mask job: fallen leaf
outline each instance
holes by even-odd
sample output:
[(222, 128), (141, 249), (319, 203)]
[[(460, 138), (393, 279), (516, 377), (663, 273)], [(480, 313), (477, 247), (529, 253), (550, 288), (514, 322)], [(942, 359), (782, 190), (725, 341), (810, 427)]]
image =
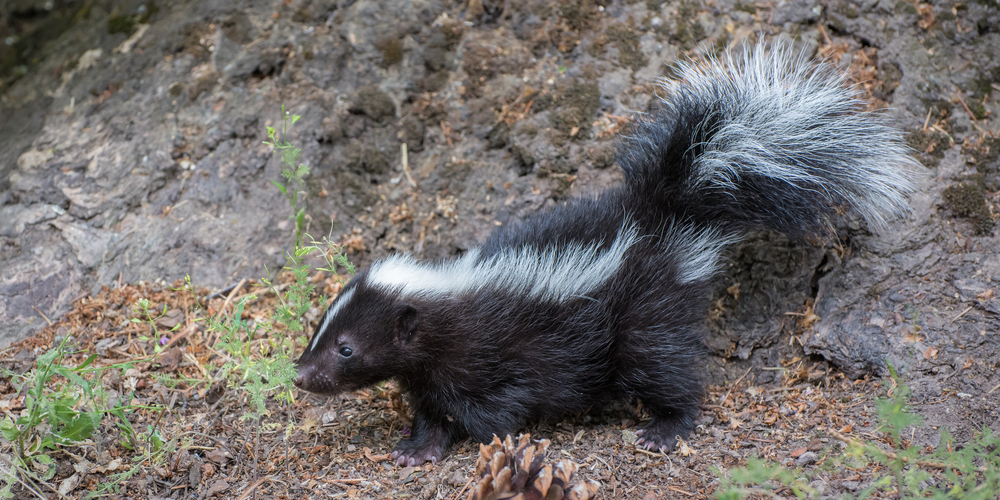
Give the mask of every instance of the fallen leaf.
[(72, 492), (78, 486), (80, 482), (80, 478), (79, 474), (74, 474), (59, 483), (58, 492), (61, 496), (65, 496)]
[(205, 497), (212, 496), (225, 490), (229, 488), (228, 482), (224, 478), (216, 481), (207, 489), (205, 493)]
[(163, 369), (170, 372), (175, 372), (179, 366), (181, 355), (181, 349), (178, 347), (173, 347), (163, 351), (157, 356), (157, 360)]
[(161, 329), (170, 330), (180, 323), (184, 318), (184, 314), (182, 310), (178, 309), (172, 309), (163, 316), (155, 320), (155, 325)]
[(409, 467), (405, 467), (399, 471), (399, 480), (402, 482), (406, 482), (410, 475), (411, 475), (420, 468), (412, 466), (407, 466)]
[(388, 454), (378, 455), (374, 455), (369, 447), (364, 447), (363, 450), (364, 456), (373, 462), (377, 463), (385, 460), (389, 459), (390, 455)]
[(680, 445), (678, 449), (678, 453), (685, 457), (690, 456), (695, 454), (695, 450), (689, 446), (684, 440), (680, 440)]
[(304, 412), (302, 425), (300, 427), (302, 431), (308, 433), (319, 426), (324, 409), (320, 407), (311, 407)]
[(853, 425), (846, 425), (839, 430), (840, 433), (845, 434), (851, 433), (853, 430)]
[(808, 451), (806, 447), (802, 447), (794, 450), (790, 452), (790, 457), (793, 458), (797, 458), (801, 456), (803, 454)]
[(205, 457), (214, 462), (220, 464), (225, 464), (232, 455), (224, 449), (217, 448), (206, 452)]
[(929, 359), (936, 358), (937, 352), (938, 354), (938, 349), (935, 347), (931, 346), (926, 349), (923, 353), (923, 358), (925, 359)]

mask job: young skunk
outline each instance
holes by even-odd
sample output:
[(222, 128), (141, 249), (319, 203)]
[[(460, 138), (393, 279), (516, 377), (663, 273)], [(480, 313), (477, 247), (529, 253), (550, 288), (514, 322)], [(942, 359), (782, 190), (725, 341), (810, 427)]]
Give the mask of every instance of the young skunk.
[(899, 133), (888, 125), (881, 114), (866, 112), (857, 91), (850, 89), (834, 67), (814, 63), (781, 43), (769, 49), (760, 44), (736, 55), (680, 65), (678, 80), (662, 84), (665, 97), (659, 110), (640, 118), (620, 144), (618, 159), (626, 182), (593, 198), (579, 198), (495, 230), (483, 245), (450, 262), (426, 263), (405, 255), (390, 256), (358, 274), (334, 300), (298, 363), (297, 387), (330, 396), (394, 378), (412, 398), (413, 422), (410, 438), (401, 440), (391, 456), (399, 465), (438, 461), (452, 442), (467, 435), (481, 442), (519, 430), (527, 421), (577, 413), (615, 398), (638, 398), (653, 418), (639, 433), (641, 446), (666, 452), (693, 429), (703, 392), (700, 370), (707, 297), (723, 251), (750, 229), (766, 228), (799, 237), (827, 232), (826, 216), (841, 206), (853, 207), (877, 230), (908, 212), (907, 195), (914, 190), (912, 161)]

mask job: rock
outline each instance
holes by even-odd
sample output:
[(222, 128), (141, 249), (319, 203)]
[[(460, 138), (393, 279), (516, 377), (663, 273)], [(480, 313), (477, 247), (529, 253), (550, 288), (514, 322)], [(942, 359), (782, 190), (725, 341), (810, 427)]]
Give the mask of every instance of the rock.
[(0, 236), (13, 237), (20, 235), (25, 229), (25, 227), (49, 220), (65, 213), (63, 209), (55, 205), (40, 204), (26, 206), (18, 205), (3, 206), (0, 210)]
[(796, 23), (813, 22), (818, 19), (822, 12), (823, 8), (818, 0), (781, 0), (775, 7), (773, 12), (772, 23), (779, 26), (788, 23)]
[(815, 463), (818, 461), (818, 457), (815, 452), (808, 452), (803, 453), (797, 458), (795, 460), (795, 464), (798, 468), (806, 465), (810, 465)]

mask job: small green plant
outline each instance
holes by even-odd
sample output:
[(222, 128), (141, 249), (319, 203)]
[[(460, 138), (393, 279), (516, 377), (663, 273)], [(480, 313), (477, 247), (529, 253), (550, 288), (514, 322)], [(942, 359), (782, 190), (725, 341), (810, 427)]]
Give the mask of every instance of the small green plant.
[(114, 493), (120, 493), (120, 485), (140, 472), (147, 466), (153, 464), (165, 464), (168, 457), (176, 451), (177, 438), (166, 442), (157, 428), (152, 425), (147, 425), (146, 432), (138, 439), (133, 441), (134, 446), (125, 446), (139, 453), (132, 458), (132, 466), (121, 472), (109, 475), (106, 481), (102, 481), (95, 490), (89, 492), (86, 498), (91, 499), (105, 496)]
[[(910, 390), (902, 381), (894, 366), (889, 362), (889, 376), (886, 380), (887, 394), (876, 401), (881, 428), (889, 438), (891, 450), (886, 451), (870, 443), (860, 441), (830, 430), (831, 435), (847, 443), (849, 448), (845, 457), (831, 457), (827, 470), (846, 462), (878, 464), (891, 473), (877, 478), (855, 496), (846, 493), (842, 498), (867, 498), (878, 492), (884, 494), (894, 493), (897, 498), (918, 498), (984, 500), (999, 498), (1000, 492), (1000, 438), (987, 427), (969, 442), (961, 445), (943, 428), (939, 446), (930, 453), (922, 453), (921, 449), (908, 443), (902, 436), (903, 429), (922, 424), (922, 420), (909, 405)], [(813, 490), (806, 485), (816, 472), (791, 471), (778, 464), (770, 464), (750, 458), (747, 467), (734, 468), (724, 475), (719, 470), (720, 486), (715, 494), (717, 498), (728, 500), (743, 499), (752, 493), (777, 498), (772, 485), (788, 486), (796, 497), (802, 498)]]
[(309, 167), (304, 164), (296, 164), (301, 154), (301, 149), (296, 147), (287, 140), (287, 134), (288, 128), (300, 119), (301, 115), (292, 115), (282, 107), (282, 112), (284, 120), (280, 138), (277, 137), (277, 130), (272, 127), (267, 127), (267, 133), (270, 141), (264, 141), (264, 144), (270, 145), (280, 152), (282, 161), (282, 182), (272, 180), (273, 184), (285, 195), (292, 208), (292, 218), (295, 222), (295, 248), (301, 247), (305, 233), (305, 224), (306, 216), (304, 207), (298, 205), (300, 189), (304, 178), (309, 172)]
[[(229, 381), (230, 386), (247, 391), (253, 412), (242, 417), (258, 420), (269, 413), (266, 408), (267, 398), (273, 394), (276, 399), (291, 402), (293, 399), (290, 381), (294, 378), (295, 370), (285, 344), (272, 337), (260, 338), (266, 330), (262, 325), (246, 321), (242, 317), (246, 303), (256, 299), (256, 295), (248, 295), (237, 302), (233, 315), (209, 319), (209, 329), (223, 334), (215, 347), (230, 357), (230, 361), (221, 366), (220, 376)], [(259, 347), (259, 352), (254, 352), (253, 346)]]
[(63, 366), (65, 358), (78, 353), (68, 350), (69, 335), (54, 348), (39, 356), (33, 369), (22, 375), (5, 370), (2, 376), (9, 377), (19, 393), (24, 394), (24, 410), (15, 418), (11, 413), (0, 421), (0, 434), (14, 445), (16, 452), (3, 475), (6, 491), (15, 482), (30, 484), (51, 479), (57, 470), (52, 455), (62, 447), (73, 446), (91, 437), (105, 415), (113, 415), (125, 441), (134, 442), (135, 432), (126, 415), (139, 408), (130, 404), (131, 394), (121, 398), (114, 398), (100, 385), (104, 370), (128, 368), (132, 363), (126, 363), (97, 368), (92, 365), (98, 355), (92, 354), (76, 367)]
[(755, 458), (750, 458), (746, 467), (735, 468), (729, 471), (729, 475), (720, 475), (720, 486), (716, 493), (717, 498), (724, 500), (736, 500), (744, 498), (752, 494), (759, 494), (771, 497), (778, 498), (773, 491), (774, 487), (768, 483), (773, 482), (791, 488), (796, 497), (801, 498), (814, 491), (805, 480), (779, 464), (766, 462)]
[[(242, 417), (253, 420), (256, 428), (256, 443), (258, 447), (263, 417), (269, 414), (266, 404), (269, 397), (286, 404), (294, 402), (294, 387), (292, 383), (296, 375), (293, 359), (295, 352), (296, 338), (304, 333), (303, 315), (315, 304), (315, 287), (310, 280), (310, 267), (306, 260), (312, 253), (321, 252), (328, 265), (324, 270), (335, 273), (338, 266), (354, 275), (354, 268), (338, 246), (324, 239), (326, 249), (319, 248), (317, 241), (307, 246), (304, 242), (313, 240), (306, 232), (307, 219), (300, 190), (310, 169), (305, 164), (297, 163), (302, 151), (287, 140), (288, 129), (299, 120), (300, 116), (287, 113), (282, 106), (283, 124), (280, 132), (272, 127), (267, 127), (268, 141), (263, 141), (281, 154), (282, 168), (282, 181), (271, 181), (284, 194), (290, 205), (295, 226), (293, 250), (285, 252), (286, 262), (284, 269), (292, 273), (293, 279), (283, 294), (270, 275), (262, 280), (264, 286), (278, 298), (278, 305), (269, 318), (248, 321), (243, 318), (246, 304), (256, 298), (255, 294), (239, 299), (230, 316), (222, 315), (208, 320), (208, 329), (222, 334), (216, 347), (230, 359), (221, 367), (220, 376), (228, 381), (230, 387), (245, 392), (252, 410)], [(258, 467), (254, 453), (254, 471)], [(288, 432), (293, 428), (289, 420)]]
[[(157, 313), (151, 307), (151, 302), (145, 298), (140, 298), (133, 307), (133, 311), (139, 316), (143, 316), (146, 318), (133, 318), (129, 320), (135, 324), (148, 323), (150, 330), (150, 336), (140, 336), (139, 339), (146, 342), (155, 339), (154, 346), (154, 353), (159, 354), (162, 350), (168, 339), (160, 334), (156, 325), (156, 321), (165, 316), (167, 312), (167, 307), (164, 303), (163, 310)], [(181, 324), (179, 323), (169, 331), (174, 331), (180, 328)]]

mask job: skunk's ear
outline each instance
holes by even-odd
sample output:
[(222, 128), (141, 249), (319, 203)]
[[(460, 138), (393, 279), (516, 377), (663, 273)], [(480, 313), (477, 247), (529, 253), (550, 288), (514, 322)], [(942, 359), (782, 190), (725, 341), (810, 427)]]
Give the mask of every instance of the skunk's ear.
[(419, 325), (419, 315), (417, 310), (413, 306), (406, 304), (399, 308), (396, 313), (395, 333), (397, 341), (404, 342), (409, 341)]

